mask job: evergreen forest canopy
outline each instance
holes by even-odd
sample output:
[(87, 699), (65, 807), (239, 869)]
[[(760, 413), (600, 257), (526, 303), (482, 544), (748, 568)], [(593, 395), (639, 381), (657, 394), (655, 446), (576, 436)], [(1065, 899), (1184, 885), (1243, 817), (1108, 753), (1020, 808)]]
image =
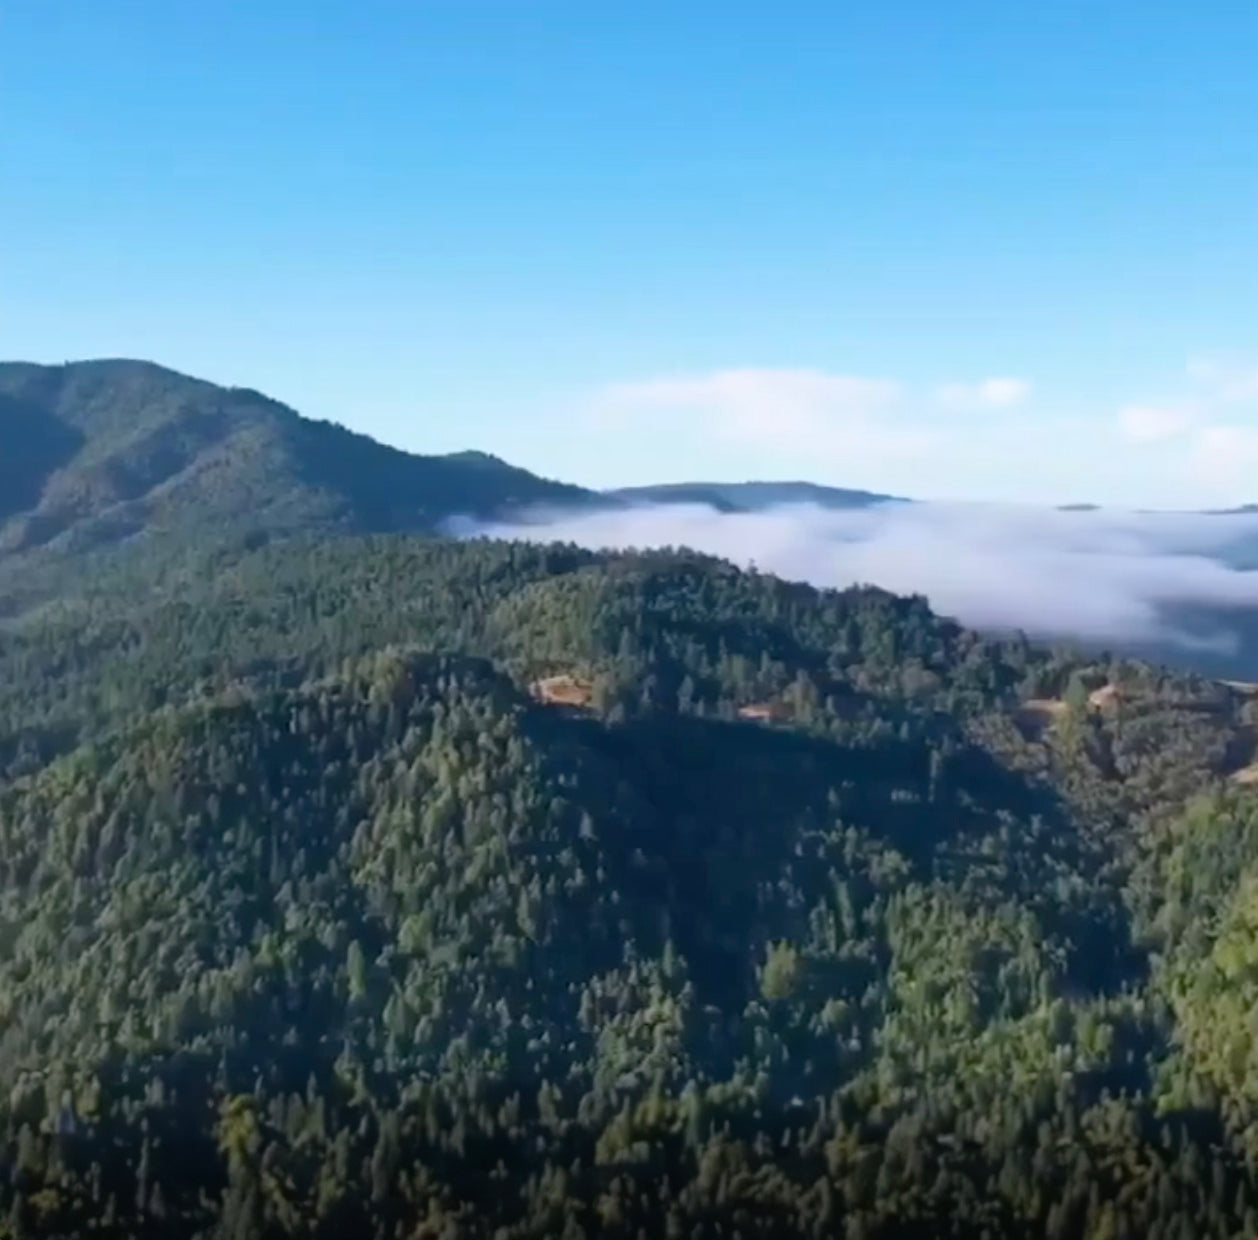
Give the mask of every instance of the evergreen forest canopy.
[(1258, 820), (1248, 788), (1254, 704), (1220, 683), (978, 638), (910, 600), (871, 590), (820, 592), (679, 551), (604, 557), (570, 547), (382, 536), (315, 539), (171, 562), (36, 612), (0, 637), (0, 1077), (0, 1202), (13, 1235), (286, 1236), (1245, 1235), (1255, 1225), (1258, 1079), (1249, 1032), (1258, 998)]
[[(76, 555), (75, 587), (49, 568), (38, 601), (0, 627), (0, 1233), (23, 1237), (440, 1238), (1064, 1237), (1258, 1237), (1258, 763), (1258, 702), (1243, 688), (1132, 661), (983, 638), (933, 614), (924, 601), (867, 589), (822, 592), (681, 550), (620, 554), (313, 523), (285, 538), (199, 537), (145, 492), (149, 537)], [(48, 477), (87, 477), (95, 428)], [(28, 547), (7, 559), (14, 583), (53, 564)], [(193, 467), (207, 504), (238, 475)], [(458, 467), (499, 473), (483, 458), (455, 458)]]

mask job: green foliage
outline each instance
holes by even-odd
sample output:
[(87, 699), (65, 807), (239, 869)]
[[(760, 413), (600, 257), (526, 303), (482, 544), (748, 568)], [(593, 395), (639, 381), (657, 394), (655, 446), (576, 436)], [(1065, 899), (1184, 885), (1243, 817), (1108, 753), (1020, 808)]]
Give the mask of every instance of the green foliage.
[[(817, 591), (681, 551), (639, 555), (391, 536), (141, 556), (9, 625), (0, 644), (0, 1212), (16, 1235), (315, 1237), (772, 1236), (1236, 1236), (1256, 1231), (1258, 819), (1250, 793), (1226, 781), (1253, 744), (1241, 696), (1212, 683), (980, 639), (910, 600), (873, 590)], [(545, 705), (537, 681), (557, 675), (589, 687), (588, 700)], [(1064, 712), (1026, 699), (1076, 698)]]

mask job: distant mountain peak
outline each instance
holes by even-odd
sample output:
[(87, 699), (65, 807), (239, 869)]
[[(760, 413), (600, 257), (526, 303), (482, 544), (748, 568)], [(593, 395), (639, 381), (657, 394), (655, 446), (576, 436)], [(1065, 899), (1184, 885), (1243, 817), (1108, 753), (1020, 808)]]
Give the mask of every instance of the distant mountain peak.
[(802, 481), (745, 481), (741, 482), (687, 482), (622, 488), (605, 493), (618, 500), (633, 503), (700, 503), (728, 513), (751, 512), (792, 504), (811, 504), (828, 509), (854, 509), (889, 503), (910, 502), (900, 497), (857, 489), (840, 488)]

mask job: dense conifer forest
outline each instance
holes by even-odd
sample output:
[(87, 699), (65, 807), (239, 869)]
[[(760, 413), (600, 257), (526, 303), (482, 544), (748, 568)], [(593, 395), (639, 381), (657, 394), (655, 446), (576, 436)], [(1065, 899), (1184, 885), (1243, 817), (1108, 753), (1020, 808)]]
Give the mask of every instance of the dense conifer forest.
[(578, 549), (394, 535), (300, 540), (125, 558), (0, 630), (0, 1225), (13, 1237), (567, 1237), (1139, 1237), (1258, 1236), (1258, 813), (1249, 788), (1256, 708), (1244, 689), (1135, 663), (986, 640), (932, 614), (924, 601), (867, 589), (821, 592), (682, 551), (601, 556)]

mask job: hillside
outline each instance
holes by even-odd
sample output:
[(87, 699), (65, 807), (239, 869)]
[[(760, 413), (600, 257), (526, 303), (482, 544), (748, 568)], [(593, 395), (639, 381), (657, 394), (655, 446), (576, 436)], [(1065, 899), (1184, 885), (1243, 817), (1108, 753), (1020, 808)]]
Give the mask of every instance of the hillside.
[(213, 385), (143, 361), (105, 360), (54, 366), (0, 363), (0, 584), (27, 587), (31, 573), (134, 540), (185, 548), (314, 533), (436, 530), (450, 515), (501, 516), (538, 502), (575, 502), (589, 496), (578, 488), (547, 481), (478, 452), (431, 458), (403, 453), (334, 424), (313, 421), (256, 392)]
[(1256, 714), (1247, 689), (976, 637), (911, 600), (874, 590), (816, 591), (688, 553), (600, 556), (572, 548), (379, 536), (230, 549), (151, 571), (144, 591), (122, 577), (0, 632), (0, 1160), (0, 1210), (15, 1235), (303, 1237), (786, 1236), (1238, 1236), (1254, 1223), (1258, 1070), (1250, 1050), (1258, 815), (1248, 786)]

